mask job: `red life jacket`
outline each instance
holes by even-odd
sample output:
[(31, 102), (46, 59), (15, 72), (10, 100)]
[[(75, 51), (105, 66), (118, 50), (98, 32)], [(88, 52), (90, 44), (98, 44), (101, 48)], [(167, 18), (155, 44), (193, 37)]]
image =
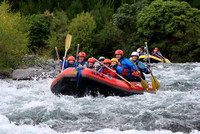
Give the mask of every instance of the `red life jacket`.
[[(121, 64), (121, 62), (118, 62), (118, 63), (123, 69), (123, 73), (120, 75), (124, 76), (128, 76), (128, 74), (126, 68), (124, 68)], [(123, 60), (122, 59), (122, 61), (123, 61)]]
[[(115, 77), (115, 73), (111, 71), (111, 70), (104, 67), (100, 72), (104, 74), (108, 74), (112, 77)], [(113, 68), (110, 69), (115, 70)]]
[(154, 57), (158, 57), (157, 54), (153, 54)]

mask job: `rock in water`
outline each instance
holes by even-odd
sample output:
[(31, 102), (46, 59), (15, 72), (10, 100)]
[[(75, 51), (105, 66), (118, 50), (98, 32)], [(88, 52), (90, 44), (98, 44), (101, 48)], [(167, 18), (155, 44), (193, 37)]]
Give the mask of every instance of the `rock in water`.
[(43, 71), (41, 69), (29, 68), (27, 69), (18, 69), (13, 71), (12, 76), (13, 80), (30, 80), (34, 77), (37, 77), (41, 75)]

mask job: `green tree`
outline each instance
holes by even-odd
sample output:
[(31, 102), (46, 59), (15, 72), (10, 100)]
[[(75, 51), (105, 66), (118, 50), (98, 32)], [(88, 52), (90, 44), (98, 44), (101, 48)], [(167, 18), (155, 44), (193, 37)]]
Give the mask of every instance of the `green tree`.
[(30, 50), (34, 52), (35, 54), (39, 49), (47, 47), (46, 46), (46, 41), (48, 38), (49, 32), (50, 34), (49, 27), (49, 23), (50, 25), (49, 19), (44, 15), (46, 14), (35, 14), (31, 16), (30, 15), (29, 21), (30, 19), (30, 32), (29, 37), (30, 45), (28, 46)]
[(54, 58), (56, 57), (55, 48), (56, 47), (57, 47), (60, 55), (64, 55), (65, 47), (65, 42), (66, 36), (68, 32), (67, 29), (67, 25), (69, 24), (69, 20), (65, 12), (63, 11), (56, 11), (54, 14), (54, 16), (52, 20), (51, 19), (50, 30), (50, 35), (47, 42), (49, 48), (49, 52), (50, 56), (54, 57)]
[(94, 51), (93, 52), (93, 47), (92, 45), (94, 37), (94, 31), (96, 27), (96, 24), (93, 18), (90, 14), (91, 13), (85, 12), (80, 13), (82, 14), (78, 14), (76, 18), (72, 19), (72, 20), (68, 27), (69, 33), (73, 34), (72, 35), (72, 44), (70, 49), (73, 55), (74, 54), (75, 56), (76, 48), (77, 44), (80, 44), (80, 51), (85, 51), (88, 56), (88, 57), (93, 55)]
[(116, 49), (123, 48), (124, 45), (120, 45), (123, 44), (123, 40), (122, 35), (123, 31), (122, 31), (112, 24), (112, 22), (109, 22), (105, 24), (103, 29), (99, 31), (99, 32), (96, 36), (96, 43), (97, 43), (95, 51), (96, 51), (96, 55), (99, 56), (106, 56), (110, 58), (112, 58), (114, 54), (114, 52)]
[(187, 2), (169, 1), (157, 0), (153, 2), (148, 6), (144, 7), (140, 13), (138, 15), (137, 25), (138, 27), (138, 32), (149, 38), (157, 40), (168, 38), (179, 32), (184, 32), (186, 31), (186, 27), (188, 24), (196, 22), (197, 18), (196, 14), (200, 13), (198, 9), (192, 8)]
[(142, 0), (140, 1), (130, 5), (126, 4), (123, 4), (122, 6), (118, 8), (116, 13), (113, 15), (114, 25), (115, 25), (119, 28), (126, 32), (131, 33), (135, 32), (136, 31), (137, 31), (136, 23), (137, 19), (137, 15), (140, 11), (142, 8), (148, 4), (148, 1), (146, 0)]
[(152, 44), (151, 48), (155, 47), (159, 47), (172, 61), (182, 62), (187, 61), (195, 61), (200, 59), (196, 55), (199, 50), (199, 35), (200, 27), (199, 29), (200, 17), (200, 12), (197, 8), (192, 8), (187, 2), (169, 1), (157, 0), (153, 2), (148, 6), (144, 7), (138, 15), (137, 25), (138, 27), (138, 32), (143, 36), (149, 39)]
[(22, 59), (26, 53), (28, 49), (27, 47), (28, 41), (28, 37), (27, 39), (28, 33), (28, 29), (25, 29), (28, 27), (25, 22), (25, 19), (21, 17), (19, 13), (13, 13), (9, 10), (11, 10), (11, 5), (9, 5), (7, 1), (5, 1), (0, 4), (0, 48), (0, 67), (1, 69), (10, 67), (13, 68), (17, 68)]

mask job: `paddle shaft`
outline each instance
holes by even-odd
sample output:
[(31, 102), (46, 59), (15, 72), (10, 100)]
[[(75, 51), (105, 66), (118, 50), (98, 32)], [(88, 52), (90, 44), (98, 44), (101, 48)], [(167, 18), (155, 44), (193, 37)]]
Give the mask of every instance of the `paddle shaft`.
[[(133, 64), (137, 71), (139, 71), (137, 68), (137, 67), (136, 63), (133, 63)], [(140, 76), (140, 72), (139, 74), (138, 72), (140, 79), (142, 79), (141, 74)]]
[(78, 43), (77, 47), (76, 60), (78, 63), (78, 57), (79, 49), (79, 45)]
[(161, 60), (162, 58), (164, 62), (166, 62), (164, 57), (163, 56), (159, 54), (154, 54), (161, 57)]
[(106, 67), (106, 68), (110, 70), (114, 73), (119, 77), (125, 81), (131, 86), (135, 88), (136, 88), (133, 84), (128, 81), (120, 75), (114, 71), (106, 65), (102, 63), (96, 59), (94, 57), (95, 61), (96, 61), (100, 64), (101, 64)]
[[(56, 46), (55, 48), (58, 61), (60, 60), (59, 57), (58, 51)], [(61, 68), (63, 67), (59, 64)]]

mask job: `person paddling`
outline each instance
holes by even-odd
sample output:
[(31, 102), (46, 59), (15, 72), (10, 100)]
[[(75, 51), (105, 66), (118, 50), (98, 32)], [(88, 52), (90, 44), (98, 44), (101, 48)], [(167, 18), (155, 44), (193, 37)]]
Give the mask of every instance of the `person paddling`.
[(134, 79), (132, 75), (132, 71), (138, 72), (137, 71), (134, 66), (132, 62), (130, 60), (123, 57), (123, 51), (121, 50), (116, 50), (115, 53), (116, 59), (118, 59), (119, 64), (123, 69), (123, 73), (121, 74), (124, 78), (128, 80), (133, 81)]
[[(107, 74), (111, 76), (111, 77), (115, 77), (115, 73), (113, 72), (109, 69), (104, 66), (98, 71), (101, 73)], [(103, 61), (103, 65), (104, 64), (109, 67), (113, 70), (115, 69), (111, 68), (111, 63), (110, 59), (106, 59)]]
[(94, 63), (95, 65), (95, 59), (93, 58), (89, 58), (88, 61), (89, 68), (95, 70)]
[(83, 67), (88, 68), (89, 67), (87, 63), (86, 61), (85, 63), (86, 56), (85, 52), (79, 52), (78, 57), (78, 67)]
[(111, 66), (114, 70), (116, 73), (121, 74), (123, 73), (123, 68), (122, 67), (118, 65), (118, 60), (116, 58), (112, 58), (111, 61)]
[(142, 55), (146, 55), (147, 53), (147, 49), (148, 48), (144, 47), (144, 51), (140, 54)]
[(162, 54), (161, 53), (158, 49), (159, 48), (155, 48), (152, 52), (151, 55), (156, 57), (161, 58)]
[[(64, 69), (62, 70), (64, 70), (69, 67), (75, 67), (79, 64), (76, 62), (75, 61), (75, 57), (73, 56), (69, 56), (67, 60), (64, 65)], [(65, 59), (65, 57), (63, 57), (63, 61), (59, 60), (59, 62), (61, 65), (62, 66), (63, 66), (63, 62)]]
[[(105, 57), (101, 56), (101, 58), (100, 56), (98, 60), (100, 61), (100, 63), (104, 63), (103, 62), (105, 59)], [(96, 67), (96, 71), (98, 71), (103, 65), (104, 64), (99, 64), (98, 62), (98, 65)]]
[(144, 77), (143, 71), (145, 74), (149, 74), (151, 71), (152, 70), (148, 69), (148, 67), (147, 67), (142, 63), (144, 62), (139, 61), (139, 54), (136, 52), (132, 52), (132, 54), (131, 55), (133, 64), (135, 64), (139, 69), (139, 73), (140, 73), (142, 78), (145, 80), (145, 75)]

